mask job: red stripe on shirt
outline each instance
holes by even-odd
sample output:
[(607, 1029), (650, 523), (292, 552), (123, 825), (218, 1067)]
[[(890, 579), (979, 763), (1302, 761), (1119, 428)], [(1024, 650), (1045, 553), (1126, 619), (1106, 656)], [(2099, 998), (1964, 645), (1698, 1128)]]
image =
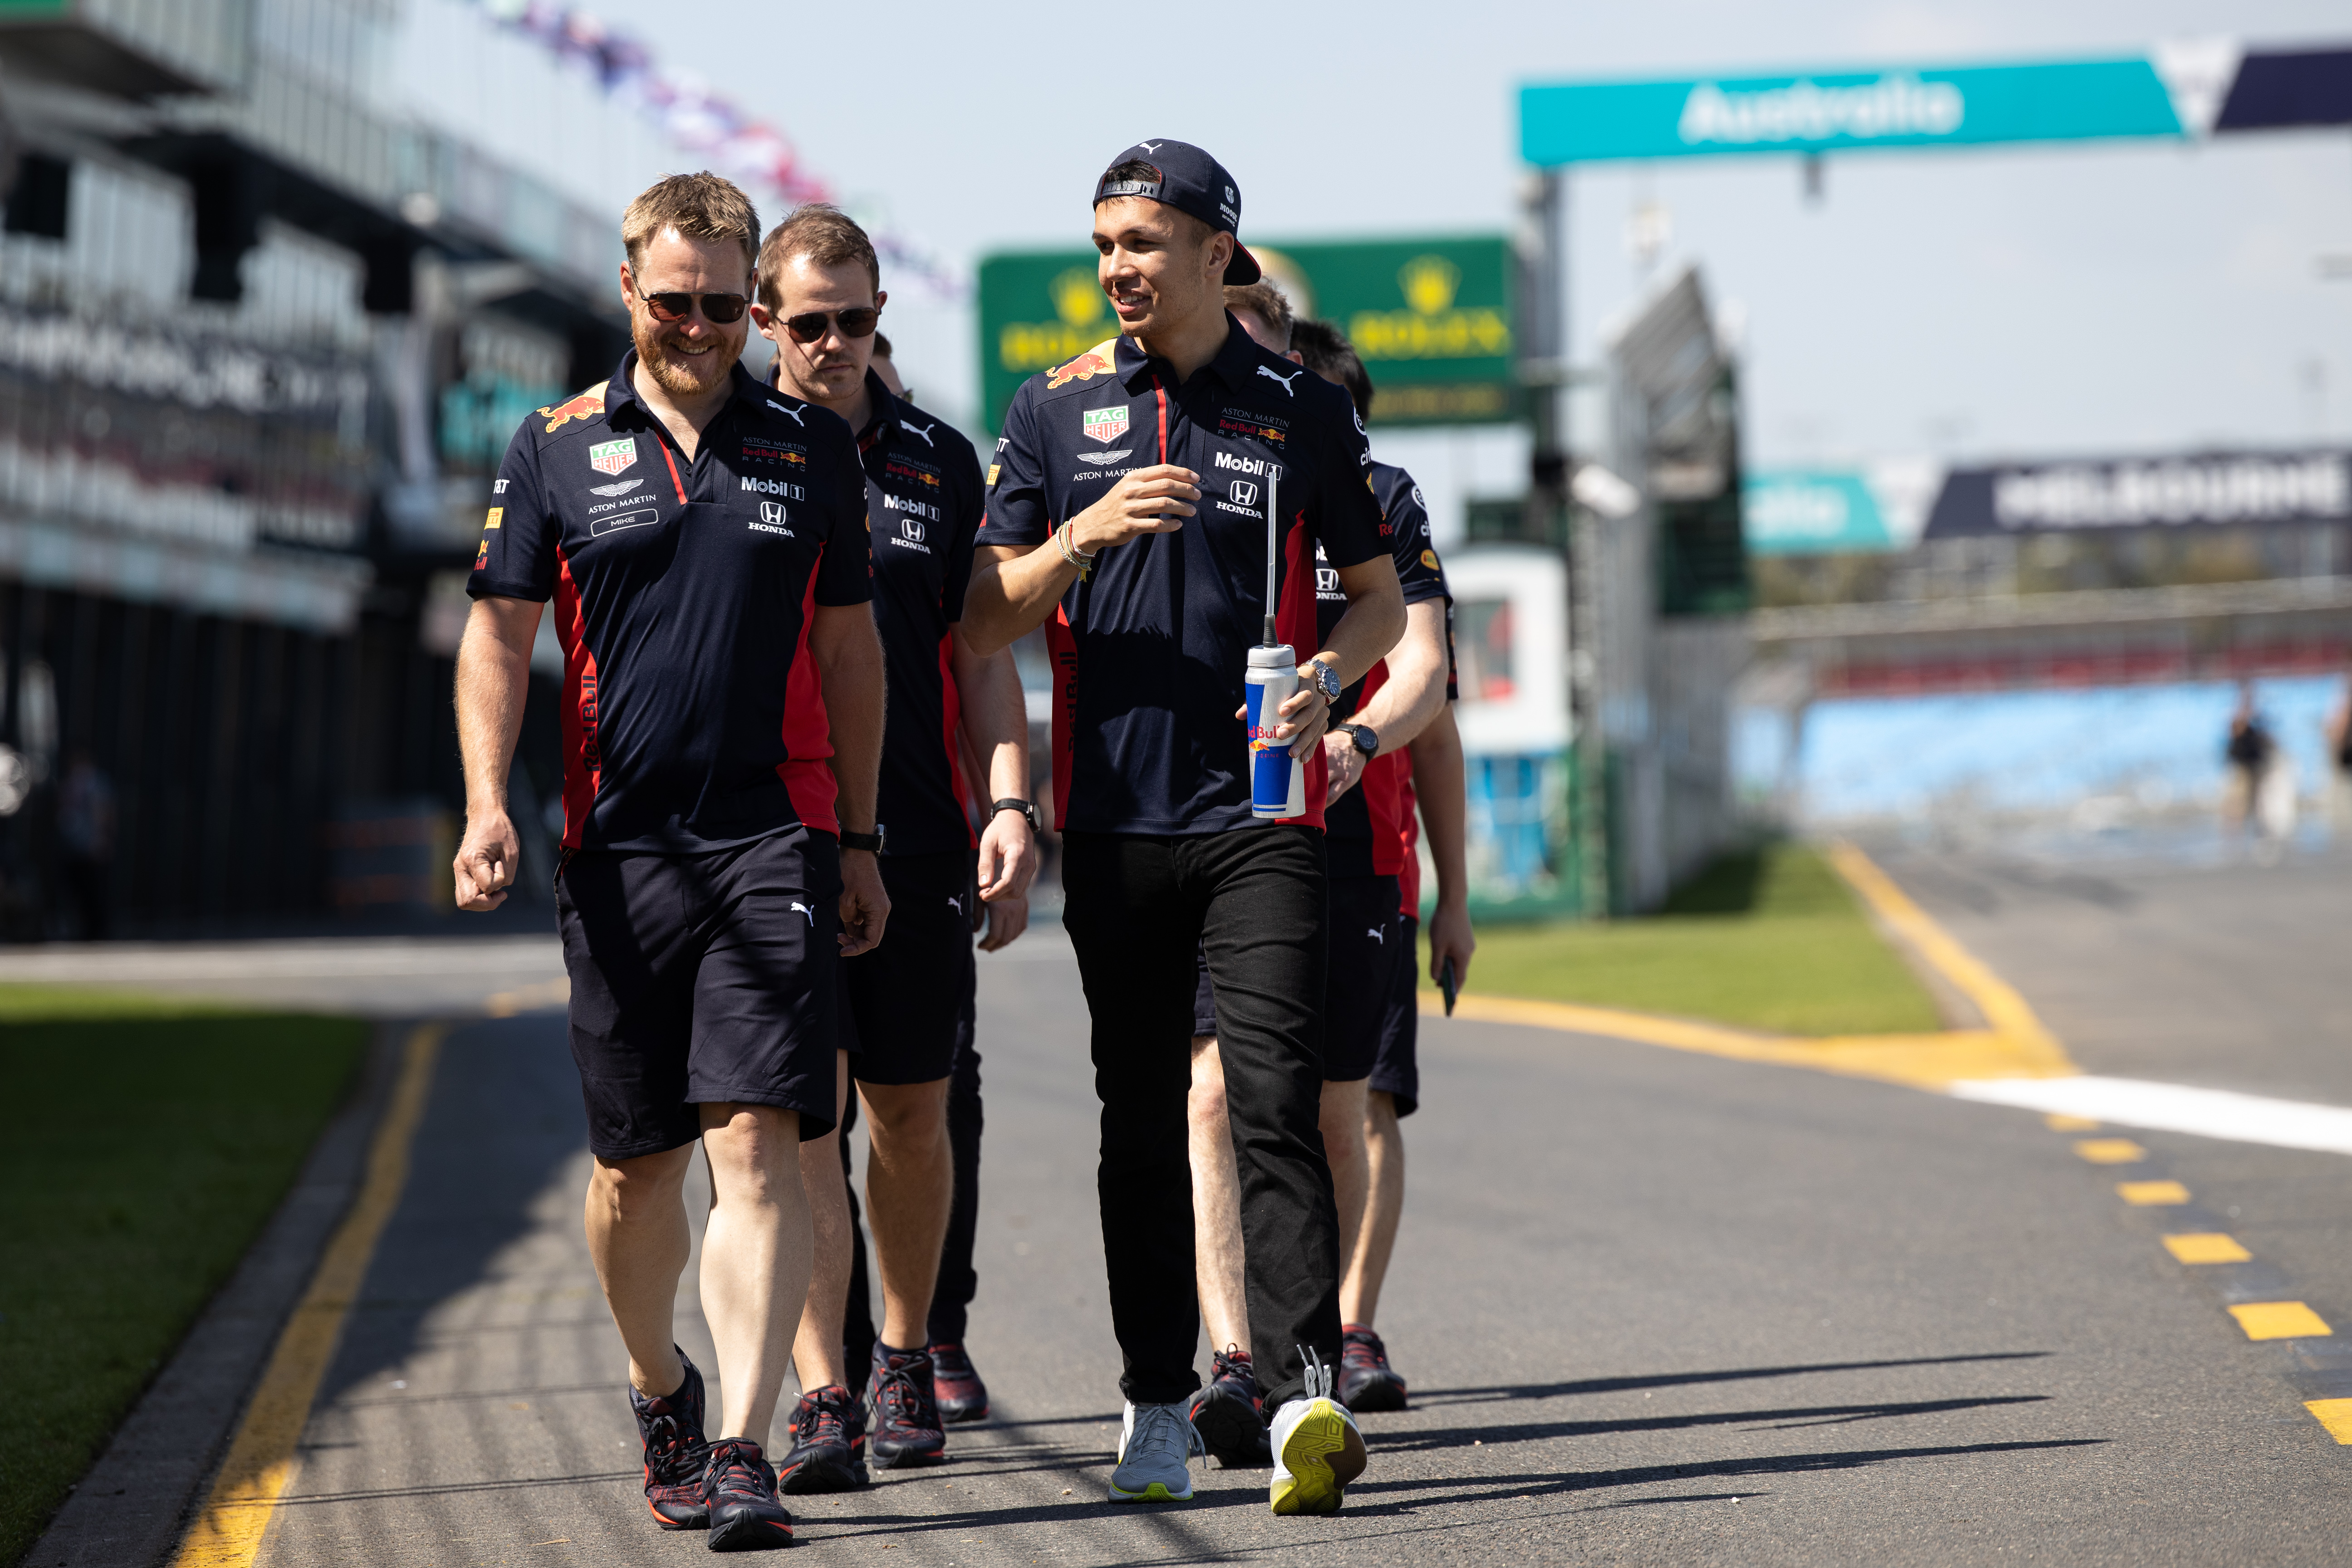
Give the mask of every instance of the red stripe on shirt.
[(1046, 623), (1047, 642), (1055, 691), (1052, 717), (1053, 782), (1055, 830), (1065, 828), (1070, 810), (1070, 790), (1078, 698), (1076, 653), (1066, 606), (1057, 606), (1053, 618)]
[(559, 570), (553, 603), (556, 634), (565, 657), (565, 693), (561, 713), (563, 763), (564, 848), (577, 848), (601, 781), (601, 755), (596, 730), (599, 685), (595, 658), (585, 638), (583, 603), (566, 555), (557, 550)]
[(668, 443), (656, 437), (671, 477), (677, 499), (681, 504), (686, 503), (688, 500)]
[[(1283, 565), (1277, 609), (1277, 637), (1296, 649), (1305, 652), (1318, 647), (1314, 543), (1306, 526), (1304, 512), (1294, 515), (1285, 532), (1282, 552)], [(1279, 820), (1304, 824), (1321, 829), (1325, 825), (1327, 772), (1322, 749), (1318, 744), (1304, 761), (1307, 810), (1302, 816)]]
[(821, 574), (824, 547), (820, 547), (817, 562), (811, 568), (801, 607), (801, 624), (789, 673), (782, 733), (789, 759), (776, 768), (786, 785), (797, 816), (807, 827), (837, 835), (840, 830), (835, 810), (837, 782), (828, 762), (834, 753), (829, 736), (829, 716), (824, 704), (820, 676), (807, 648), (814, 616), (815, 588)]
[[(1368, 762), (1356, 788), (1362, 794), (1370, 825), (1371, 864), (1374, 875), (1401, 875), (1401, 841), (1397, 821), (1399, 780), (1403, 774), (1402, 764), (1406, 752), (1401, 749)], [(1358, 710), (1369, 704), (1389, 678), (1384, 658), (1375, 664), (1363, 683)]]
[[(950, 788), (963, 815), (971, 846), (977, 847), (977, 836), (971, 832), (971, 792), (962, 770), (957, 735), (961, 719), (960, 693), (953, 676), (952, 658), (953, 630), (949, 631), (940, 641), (938, 656), (941, 694), (942, 745), (949, 767)], [(990, 759), (982, 758), (983, 767)]]

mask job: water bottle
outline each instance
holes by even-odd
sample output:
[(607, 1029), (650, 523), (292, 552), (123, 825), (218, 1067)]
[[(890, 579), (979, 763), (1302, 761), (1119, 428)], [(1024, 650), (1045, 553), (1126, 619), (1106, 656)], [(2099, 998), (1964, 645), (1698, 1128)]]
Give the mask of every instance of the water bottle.
[(1252, 816), (1260, 820), (1273, 820), (1303, 816), (1306, 809), (1304, 771), (1287, 750), (1297, 736), (1276, 740), (1273, 731), (1282, 721), (1279, 710), (1299, 688), (1295, 649), (1288, 645), (1254, 647), (1249, 650), (1245, 680), (1245, 710), (1248, 736)]

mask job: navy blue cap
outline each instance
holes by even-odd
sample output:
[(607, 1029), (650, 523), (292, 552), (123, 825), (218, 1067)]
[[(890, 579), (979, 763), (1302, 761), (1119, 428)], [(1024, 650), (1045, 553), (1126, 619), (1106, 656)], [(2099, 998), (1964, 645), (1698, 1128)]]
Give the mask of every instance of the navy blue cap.
[(1113, 178), (1108, 169), (1098, 180), (1093, 202), (1132, 196), (1157, 200), (1200, 219), (1214, 231), (1235, 235), (1235, 247), (1222, 280), (1228, 286), (1258, 282), (1263, 273), (1254, 256), (1237, 240), (1240, 199), (1235, 183), (1224, 167), (1202, 150), (1178, 141), (1140, 142), (1114, 157), (1108, 168), (1140, 162), (1154, 170), (1153, 179)]

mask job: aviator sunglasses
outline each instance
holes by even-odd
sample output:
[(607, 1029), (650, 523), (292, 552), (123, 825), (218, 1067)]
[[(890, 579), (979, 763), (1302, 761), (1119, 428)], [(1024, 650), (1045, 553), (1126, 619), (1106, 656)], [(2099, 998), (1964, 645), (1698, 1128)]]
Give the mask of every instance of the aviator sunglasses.
[(715, 324), (730, 324), (742, 318), (748, 304), (747, 297), (737, 293), (710, 292), (699, 295), (680, 291), (646, 294), (643, 296), (654, 319), (663, 322), (673, 322), (686, 319), (698, 301), (704, 318)]
[(879, 309), (872, 307), (861, 307), (833, 312), (813, 311), (784, 318), (781, 322), (795, 342), (803, 344), (814, 343), (825, 335), (830, 325), (835, 325), (844, 338), (861, 339), (873, 335), (878, 324)]

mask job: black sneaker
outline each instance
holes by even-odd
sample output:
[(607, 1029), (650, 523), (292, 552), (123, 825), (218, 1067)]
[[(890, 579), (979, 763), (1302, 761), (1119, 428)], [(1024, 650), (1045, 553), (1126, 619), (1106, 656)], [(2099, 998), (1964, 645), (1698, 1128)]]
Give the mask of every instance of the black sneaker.
[(934, 1343), (926, 1346), (933, 1369), (933, 1391), (940, 1415), (947, 1425), (983, 1421), (990, 1412), (987, 1389), (961, 1343)]
[(1338, 1400), (1354, 1413), (1404, 1411), (1407, 1407), (1407, 1387), (1404, 1380), (1390, 1368), (1382, 1341), (1370, 1328), (1359, 1325), (1343, 1325), (1342, 1352), (1338, 1383)]
[(871, 1409), (870, 1461), (876, 1468), (934, 1463), (944, 1458), (945, 1436), (933, 1390), (932, 1363), (923, 1352), (894, 1352), (877, 1340), (866, 1396)]
[(865, 1486), (868, 1479), (864, 1460), (866, 1428), (861, 1405), (845, 1385), (832, 1385), (816, 1389), (801, 1397), (792, 1418), (793, 1445), (778, 1472), (780, 1491), (794, 1495), (843, 1491)]
[(643, 1445), (645, 1495), (651, 1512), (664, 1530), (677, 1531), (706, 1529), (709, 1519), (703, 1483), (709, 1452), (704, 1435), (705, 1384), (698, 1370), (680, 1350), (686, 1381), (667, 1397), (648, 1397), (631, 1387), (630, 1399)]
[(1225, 1468), (1266, 1467), (1272, 1464), (1272, 1453), (1250, 1354), (1231, 1347), (1213, 1355), (1212, 1380), (1193, 1396), (1189, 1412), (1208, 1452)]
[(777, 1500), (775, 1471), (764, 1458), (761, 1446), (742, 1438), (723, 1438), (712, 1444), (705, 1484), (710, 1530), (708, 1546), (713, 1552), (780, 1550), (793, 1543), (792, 1514)]

